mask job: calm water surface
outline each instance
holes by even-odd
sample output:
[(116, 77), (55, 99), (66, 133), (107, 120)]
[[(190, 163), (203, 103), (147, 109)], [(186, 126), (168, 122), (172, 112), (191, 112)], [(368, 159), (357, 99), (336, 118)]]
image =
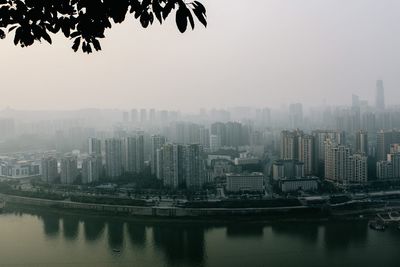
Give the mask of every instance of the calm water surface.
[(10, 210), (0, 214), (0, 266), (223, 266), (246, 266), (380, 266), (400, 266), (400, 231), (394, 228), (383, 232), (377, 232), (369, 229), (366, 222), (296, 223), (277, 223), (271, 224), (249, 223), (231, 223), (219, 224), (184, 222), (127, 221), (122, 218), (112, 218), (93, 216), (62, 214), (44, 211), (22, 211)]

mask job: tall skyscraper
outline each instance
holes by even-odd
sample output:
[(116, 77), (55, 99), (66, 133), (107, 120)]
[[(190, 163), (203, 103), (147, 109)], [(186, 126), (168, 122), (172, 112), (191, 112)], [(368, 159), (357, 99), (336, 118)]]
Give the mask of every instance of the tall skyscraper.
[(209, 129), (208, 129), (204, 127), (200, 127), (199, 132), (199, 143), (205, 148), (210, 148), (210, 133)]
[(88, 137), (88, 154), (90, 155), (94, 154), (95, 155), (101, 155), (101, 141), (99, 139), (90, 137), (89, 139)]
[(58, 177), (58, 162), (56, 158), (52, 157), (46, 157), (42, 158), (41, 166), (42, 172), (42, 180), (47, 183), (54, 183), (55, 181)]
[(156, 113), (155, 109), (150, 109), (149, 112), (149, 122), (151, 123), (155, 123), (156, 119)]
[(183, 146), (178, 144), (165, 144), (160, 150), (162, 154), (162, 174), (163, 184), (168, 187), (177, 188), (180, 186), (184, 185), (184, 180), (183, 157)]
[(293, 131), (281, 131), (281, 160), (293, 160), (300, 161), (304, 166), (304, 174), (308, 176), (314, 174), (314, 167), (313, 169), (315, 152), (314, 147), (314, 136), (305, 134), (301, 131), (297, 130)]
[(134, 137), (127, 137), (123, 139), (122, 150), (123, 156), (122, 161), (123, 159), (123, 167), (125, 172), (135, 173), (137, 172), (136, 163), (136, 148), (137, 150), (136, 142), (136, 138)]
[(158, 135), (152, 135), (151, 138), (151, 152), (150, 150), (151, 156), (151, 174), (155, 175), (157, 170), (157, 150), (161, 148), (166, 142), (166, 138), (164, 136)]
[(342, 145), (346, 144), (345, 143), (345, 135), (343, 131), (325, 130), (318, 130), (311, 132), (314, 137), (314, 173), (322, 177), (324, 176), (324, 172), (325, 168), (324, 166), (325, 162), (325, 141), (329, 139), (337, 144)]
[(144, 170), (145, 164), (145, 152), (144, 135), (140, 133), (138, 133), (136, 137), (136, 172), (140, 173), (141, 172)]
[(83, 159), (82, 164), (82, 182), (83, 184), (95, 182), (99, 180), (100, 178), (102, 167), (102, 163), (101, 158), (97, 155), (93, 154)]
[(145, 109), (141, 109), (140, 112), (140, 121), (142, 124), (147, 122), (147, 110)]
[(75, 156), (71, 155), (65, 155), (61, 160), (61, 183), (66, 184), (71, 184), (75, 182), (78, 176), (77, 162), (77, 158)]
[(123, 114), (122, 119), (124, 123), (128, 123), (129, 121), (129, 112), (123, 112)]
[(314, 170), (313, 166), (314, 162), (314, 137), (310, 135), (302, 135), (299, 137), (298, 146), (299, 144), (298, 153), (298, 159), (299, 161), (304, 163), (304, 174), (307, 176), (312, 175)]
[(169, 187), (176, 188), (184, 186), (188, 188), (201, 188), (205, 182), (205, 168), (203, 156), (203, 151), (201, 145), (195, 144), (184, 145), (167, 143), (163, 145), (161, 148), (157, 150), (157, 160), (159, 165), (162, 166), (161, 172), (157, 175), (162, 178), (164, 185)]
[(131, 122), (134, 123), (138, 123), (139, 121), (138, 116), (139, 118), (138, 114), (138, 110), (136, 109), (132, 109), (131, 112)]
[(282, 130), (281, 135), (280, 158), (284, 160), (291, 160), (295, 159), (298, 160), (299, 158), (299, 139), (302, 134), (303, 136), (303, 132), (299, 131), (295, 130), (297, 131), (283, 131)]
[(203, 151), (201, 146), (197, 144), (191, 144), (184, 147), (184, 173), (185, 173), (184, 177), (186, 184), (187, 188), (196, 188), (198, 189), (202, 187), (205, 182), (204, 175), (204, 166)]
[(156, 161), (155, 168), (156, 166), (155, 176), (160, 180), (164, 180), (163, 175), (163, 161), (164, 163), (163, 156), (163, 149), (162, 147), (156, 150)]
[(210, 137), (210, 151), (212, 152), (214, 152), (218, 151), (221, 147), (221, 137), (219, 135), (211, 134)]
[(392, 144), (400, 143), (400, 131), (394, 130), (380, 130), (377, 134), (377, 138), (376, 155), (377, 161), (382, 161), (386, 160), (387, 156), (390, 152), (390, 148)]
[(356, 133), (356, 152), (368, 156), (368, 132), (363, 130), (361, 130)]
[(122, 175), (122, 164), (123, 166), (122, 157), (122, 143), (121, 139), (114, 138), (110, 138), (105, 140), (105, 150), (106, 168), (106, 172), (107, 178), (115, 179)]
[(342, 145), (338, 145), (331, 140), (325, 140), (325, 178), (338, 183), (342, 184), (346, 184), (349, 182), (351, 175), (351, 162), (350, 155), (351, 157), (350, 148)]
[(224, 123), (220, 122), (216, 122), (211, 125), (211, 134), (219, 136), (220, 140), (220, 145), (222, 146), (226, 146), (226, 127)]
[(351, 157), (350, 155), (351, 172), (349, 176), (349, 182), (352, 183), (360, 184), (365, 183), (368, 181), (368, 173), (367, 160), (367, 156), (364, 154), (353, 154)]
[(387, 159), (382, 161), (378, 161), (377, 164), (377, 178), (380, 179), (400, 179), (400, 153), (391, 153), (387, 155)]
[(355, 107), (359, 107), (360, 105), (360, 99), (358, 95), (354, 95), (353, 93), (352, 98), (352, 105), (353, 109)]
[(383, 111), (385, 108), (384, 91), (383, 81), (381, 80), (377, 80), (376, 85), (376, 109), (380, 111)]

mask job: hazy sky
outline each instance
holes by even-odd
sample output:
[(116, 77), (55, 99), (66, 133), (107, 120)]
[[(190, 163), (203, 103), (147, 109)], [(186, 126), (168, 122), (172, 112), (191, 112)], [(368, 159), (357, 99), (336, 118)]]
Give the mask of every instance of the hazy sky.
[(195, 31), (180, 34), (174, 24), (174, 17), (169, 17), (169, 23), (162, 26), (155, 25), (148, 29), (142, 29), (137, 20), (130, 18), (106, 32), (106, 38), (102, 42), (103, 51), (89, 55), (73, 52), (71, 48), (72, 42), (63, 38), (53, 38), (54, 45), (37, 44), (29, 48), (20, 48), (13, 45), (11, 36), (6, 40), (0, 40), (0, 69), (1, 73), (0, 98), (0, 108), (10, 107), (18, 109), (70, 109), (91, 107), (128, 109), (136, 107), (196, 110), (201, 107), (226, 107), (239, 105), (276, 106), (282, 103), (301, 102), (319, 106), (325, 98), (328, 104), (350, 104), (352, 92), (373, 103), (376, 79), (384, 79), (387, 104), (400, 104), (400, 0), (202, 0), (207, 9), (209, 26), (206, 30), (198, 23)]

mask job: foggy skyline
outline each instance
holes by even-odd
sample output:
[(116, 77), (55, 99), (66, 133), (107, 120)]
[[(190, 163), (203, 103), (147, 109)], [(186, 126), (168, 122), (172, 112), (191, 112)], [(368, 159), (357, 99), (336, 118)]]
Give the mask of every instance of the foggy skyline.
[(350, 104), (352, 93), (374, 105), (376, 79), (384, 79), (386, 105), (399, 104), (400, 89), (400, 31), (398, 27), (400, 20), (397, 11), (400, 7), (400, 2), (395, 0), (332, 0), (326, 1), (314, 0), (304, 1), (286, 0), (250, 1), (227, 0), (213, 1), (205, 0), (209, 24), (205, 30), (199, 23), (194, 30), (181, 35), (176, 28), (174, 17), (169, 17), (165, 25), (160, 26), (156, 23), (148, 29), (142, 29), (138, 21), (130, 17), (106, 32), (106, 38), (102, 40), (103, 51), (88, 55), (71, 52), (72, 42), (56, 36), (52, 45), (42, 44), (27, 48), (15, 47), (12, 42), (13, 34), (0, 42), (1, 70), (3, 78), (0, 91), (2, 99), (0, 109), (8, 107), (29, 110), (65, 110), (87, 108), (116, 108), (123, 109), (138, 108), (181, 109), (185, 111), (195, 111), (201, 108), (222, 108), (237, 106), (277, 107), (282, 104), (301, 102), (306, 105), (319, 106), (326, 100), (326, 104)]

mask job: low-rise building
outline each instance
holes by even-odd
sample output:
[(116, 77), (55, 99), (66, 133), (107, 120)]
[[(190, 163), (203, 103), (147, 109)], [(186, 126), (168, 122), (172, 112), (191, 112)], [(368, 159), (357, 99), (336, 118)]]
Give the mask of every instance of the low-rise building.
[(283, 179), (279, 181), (279, 183), (281, 191), (285, 193), (292, 192), (300, 190), (305, 191), (314, 191), (318, 189), (318, 178), (310, 177), (311, 178), (293, 179)]
[(264, 177), (262, 173), (250, 173), (248, 174), (227, 174), (226, 177), (227, 182), (226, 186), (226, 190), (230, 192), (251, 191), (258, 191), (260, 192), (264, 190)]

